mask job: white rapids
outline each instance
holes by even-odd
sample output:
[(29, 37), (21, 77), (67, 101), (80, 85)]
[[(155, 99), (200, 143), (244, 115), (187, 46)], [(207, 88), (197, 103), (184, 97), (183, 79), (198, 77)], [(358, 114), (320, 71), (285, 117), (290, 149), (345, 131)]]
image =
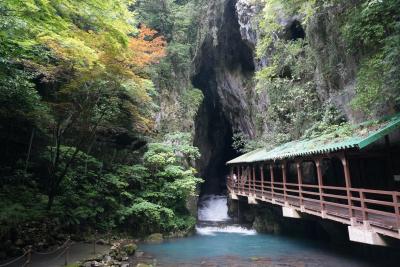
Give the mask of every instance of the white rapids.
[[(207, 195), (202, 197), (200, 201), (200, 205), (198, 211), (198, 219), (201, 223), (196, 226), (196, 230), (197, 234), (202, 235), (214, 235), (217, 233), (231, 233), (245, 235), (255, 235), (256, 231), (252, 229), (248, 229), (244, 227), (237, 225), (229, 225), (229, 222), (231, 219), (228, 214), (227, 196)], [(219, 226), (214, 224), (218, 222), (223, 224)], [(224, 224), (222, 223), (227, 223), (228, 221), (228, 225)]]
[(201, 222), (202, 221), (223, 222), (231, 219), (228, 215), (227, 196), (207, 195), (200, 200), (201, 204), (198, 211), (198, 218)]
[(247, 229), (243, 227), (239, 226), (232, 225), (230, 226), (215, 227), (211, 226), (201, 227), (197, 226), (196, 229), (197, 234), (202, 235), (214, 235), (217, 233), (232, 233), (246, 235), (255, 235), (257, 234), (255, 230), (253, 229)]

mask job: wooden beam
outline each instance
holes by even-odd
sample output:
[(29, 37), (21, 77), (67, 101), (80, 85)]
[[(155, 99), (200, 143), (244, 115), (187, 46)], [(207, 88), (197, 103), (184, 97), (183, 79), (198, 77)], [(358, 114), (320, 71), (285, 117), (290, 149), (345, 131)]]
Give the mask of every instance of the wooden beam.
[(255, 189), (256, 191), (255, 185), (256, 187), (256, 177), (255, 168), (254, 164), (252, 168), (253, 174), (253, 194), (257, 193), (256, 192)]
[(264, 196), (264, 178), (263, 165), (260, 166), (261, 182), (261, 195)]
[(321, 167), (322, 159), (320, 158), (316, 158), (315, 161), (316, 166), (317, 170), (318, 187), (319, 191), (320, 203), (321, 210), (321, 214), (323, 214), (325, 210), (324, 200), (323, 193), (323, 182), (322, 171)]
[(249, 196), (251, 192), (251, 183), (252, 175), (251, 166), (247, 166), (248, 183), (248, 192)]
[(286, 161), (283, 161), (281, 165), (282, 170), (283, 186), (284, 195), (284, 199), (285, 203), (287, 201), (287, 197), (286, 186), (287, 180), (286, 165)]
[(304, 205), (303, 201), (302, 186), (302, 181), (303, 179), (301, 165), (301, 161), (297, 161), (296, 164), (297, 172), (298, 184), (299, 192), (300, 202), (300, 206), (302, 206)]
[(347, 196), (349, 209), (349, 216), (350, 218), (354, 218), (354, 216), (352, 206), (352, 202), (351, 198), (352, 196), (350, 190), (351, 186), (352, 187), (351, 183), (351, 179), (349, 167), (349, 163), (345, 153), (342, 153), (340, 156), (344, 170), (345, 182)]
[(274, 199), (274, 179), (275, 181), (274, 177), (273, 164), (275, 163), (271, 163), (270, 165), (270, 169), (271, 183), (271, 198)]
[(245, 192), (245, 179), (244, 174), (245, 176), (244, 167), (243, 165), (241, 168), (242, 172), (241, 170), (241, 177), (242, 191), (243, 195)]

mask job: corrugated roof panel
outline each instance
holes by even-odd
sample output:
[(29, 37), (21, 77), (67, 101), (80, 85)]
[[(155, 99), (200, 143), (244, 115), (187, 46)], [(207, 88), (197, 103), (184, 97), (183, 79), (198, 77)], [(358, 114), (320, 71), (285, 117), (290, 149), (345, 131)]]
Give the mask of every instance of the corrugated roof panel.
[(263, 148), (247, 153), (239, 157), (227, 162), (227, 164), (244, 163), (281, 159), (307, 155), (327, 153), (352, 148), (362, 149), (375, 142), (396, 129), (400, 127), (400, 114), (396, 114), (398, 115), (379, 121), (366, 122), (355, 127), (354, 127), (352, 136), (342, 137), (335, 132), (330, 134), (324, 135), (311, 139), (306, 139), (285, 143), (269, 151)]

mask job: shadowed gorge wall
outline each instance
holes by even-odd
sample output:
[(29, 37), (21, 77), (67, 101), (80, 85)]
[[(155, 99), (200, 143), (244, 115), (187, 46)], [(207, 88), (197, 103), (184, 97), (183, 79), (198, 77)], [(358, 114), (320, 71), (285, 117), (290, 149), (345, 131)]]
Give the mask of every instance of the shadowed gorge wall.
[(253, 61), (253, 50), (242, 40), (235, 5), (237, 0), (217, 1), (210, 6), (207, 22), (203, 26), (210, 29), (205, 37), (200, 42), (194, 62), (194, 74), (192, 78), (193, 85), (203, 91), (204, 101), (197, 115), (196, 122), (195, 145), (199, 147), (202, 156), (197, 165), (201, 175), (206, 180), (201, 189), (201, 194), (216, 194), (221, 193), (226, 189), (225, 180), (228, 171), (224, 163), (237, 156), (232, 147), (232, 137), (234, 132), (239, 130), (252, 135), (253, 127), (247, 102), (246, 87), (251, 83), (251, 79), (255, 69)]

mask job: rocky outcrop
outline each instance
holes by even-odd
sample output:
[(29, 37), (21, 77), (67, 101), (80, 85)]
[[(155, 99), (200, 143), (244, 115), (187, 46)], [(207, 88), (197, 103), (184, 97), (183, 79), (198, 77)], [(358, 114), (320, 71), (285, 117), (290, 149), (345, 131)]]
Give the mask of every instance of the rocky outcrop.
[(238, 22), (240, 26), (240, 32), (242, 39), (246, 41), (250, 45), (254, 48), (256, 46), (258, 39), (258, 24), (255, 18), (262, 8), (260, 2), (249, 0), (238, 0), (235, 5), (238, 19)]
[[(233, 133), (240, 132), (251, 138), (264, 135), (268, 132), (274, 131), (267, 125), (259, 125), (257, 118), (262, 113), (264, 117), (269, 104), (268, 92), (256, 93), (254, 75), (256, 71), (268, 65), (268, 60), (273, 54), (274, 50), (260, 59), (254, 59), (255, 49), (260, 39), (259, 21), (263, 7), (261, 1), (243, 0), (217, 0), (209, 2), (204, 13), (196, 51), (192, 66), (192, 81), (195, 87), (199, 88), (203, 91), (205, 98), (197, 116), (196, 123), (195, 143), (200, 149), (202, 156), (197, 165), (201, 175), (207, 180), (202, 188), (212, 188), (211, 192), (220, 190), (224, 173), (221, 169), (225, 162), (236, 155), (230, 147)], [(340, 31), (340, 18), (353, 1), (346, 3), (321, 7), (309, 20), (305, 25), (301, 23), (303, 17), (299, 14), (287, 15), (282, 12), (278, 14), (278, 23), (282, 25), (284, 30), (279, 37), (289, 40), (306, 39), (309, 44), (315, 59), (314, 83), (320, 104), (334, 105), (350, 122), (358, 122), (364, 119), (364, 115), (354, 110), (350, 104), (355, 94), (356, 74), (360, 58), (347, 52)]]
[(323, 9), (312, 17), (307, 25), (307, 38), (315, 54), (316, 66), (315, 75), (315, 79), (317, 86), (317, 92), (322, 101), (330, 101), (344, 113), (348, 119), (354, 122), (362, 119), (362, 115), (354, 111), (349, 104), (355, 93), (355, 80), (357, 68), (357, 63), (358, 59), (353, 55), (347, 53), (345, 45), (340, 35), (340, 16), (344, 8), (341, 4)]

